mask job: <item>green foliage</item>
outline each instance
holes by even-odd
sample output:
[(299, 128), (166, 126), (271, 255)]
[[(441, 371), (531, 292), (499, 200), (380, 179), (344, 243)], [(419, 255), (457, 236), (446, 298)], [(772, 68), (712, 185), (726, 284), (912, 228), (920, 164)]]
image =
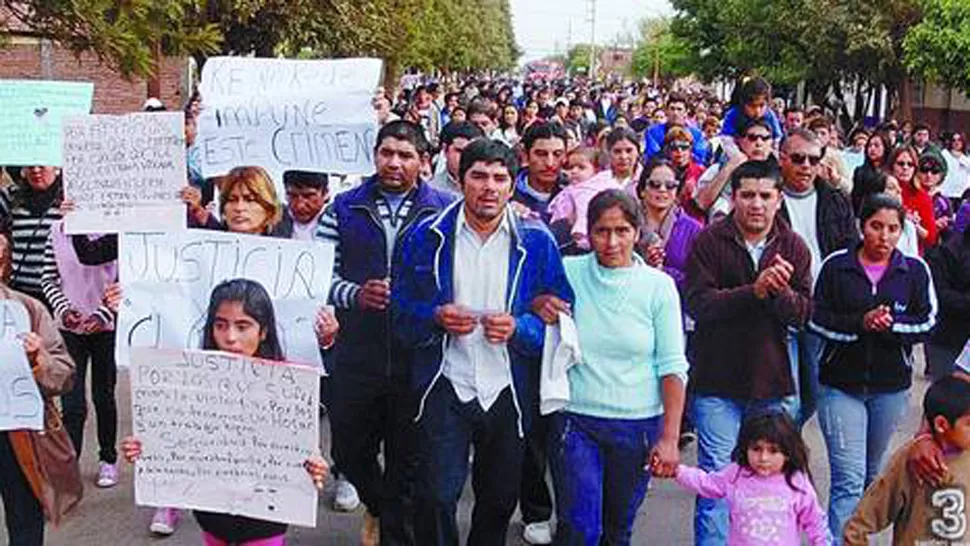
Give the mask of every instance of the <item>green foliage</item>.
[(571, 74), (584, 74), (588, 75), (590, 68), (590, 51), (591, 49), (589, 44), (576, 44), (567, 52), (566, 59), (566, 69)]
[(936, 0), (924, 2), (924, 18), (907, 33), (903, 44), (905, 65), (915, 74), (961, 90), (970, 93), (970, 44), (970, 3), (965, 0)]
[(688, 43), (681, 38), (674, 35), (670, 27), (670, 20), (665, 18), (643, 20), (640, 25), (641, 37), (637, 47), (634, 52), (631, 68), (632, 74), (639, 78), (653, 76), (656, 69), (660, 78), (668, 80), (689, 75), (693, 72), (697, 63), (696, 55), (691, 50)]
[(126, 0), (122, 2), (107, 0), (0, 0), (0, 7), (8, 13), (8, 18), (0, 21), (0, 31), (10, 27), (26, 29), (34, 34), (48, 38), (78, 54), (91, 53), (126, 76), (148, 76), (154, 72), (154, 49), (158, 44), (164, 54), (185, 55), (216, 52), (222, 38), (217, 25), (193, 20), (193, 14), (198, 6), (197, 0)]

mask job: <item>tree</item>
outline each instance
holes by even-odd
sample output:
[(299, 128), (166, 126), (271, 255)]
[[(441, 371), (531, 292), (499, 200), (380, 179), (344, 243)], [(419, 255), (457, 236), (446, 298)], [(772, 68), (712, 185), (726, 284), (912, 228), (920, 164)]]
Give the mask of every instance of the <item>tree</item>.
[(696, 62), (688, 44), (682, 39), (674, 35), (670, 27), (670, 20), (666, 18), (646, 19), (640, 22), (641, 37), (633, 55), (631, 70), (635, 77), (657, 77), (667, 80), (688, 75), (693, 72)]
[(105, 0), (0, 0), (0, 11), (7, 13), (7, 18), (0, 21), (0, 30), (8, 31), (14, 25), (51, 40), (79, 55), (89, 53), (127, 77), (149, 77), (156, 72), (156, 49), (167, 55), (185, 55), (216, 52), (222, 37), (216, 25), (191, 20), (191, 14), (197, 3), (193, 0), (128, 0), (121, 2)]
[(566, 69), (571, 74), (589, 74), (590, 69), (591, 51), (591, 46), (588, 44), (576, 44), (567, 52), (566, 59)]
[(959, 89), (966, 93), (970, 93), (970, 65), (967, 61), (970, 56), (970, 4), (963, 0), (935, 0), (923, 2), (924, 12), (922, 21), (909, 30), (903, 42), (905, 64), (913, 74)]

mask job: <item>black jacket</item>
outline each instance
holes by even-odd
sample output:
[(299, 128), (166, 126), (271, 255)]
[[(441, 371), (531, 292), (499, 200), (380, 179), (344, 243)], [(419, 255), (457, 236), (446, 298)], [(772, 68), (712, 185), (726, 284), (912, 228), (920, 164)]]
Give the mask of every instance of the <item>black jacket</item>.
[[(816, 229), (819, 247), (823, 258), (836, 251), (855, 244), (860, 238), (854, 214), (849, 201), (845, 194), (838, 190), (822, 179), (816, 179), (815, 188), (817, 195)], [(791, 222), (787, 208), (783, 203), (780, 214), (790, 226)]]
[[(928, 267), (920, 258), (904, 256), (899, 250), (894, 250), (887, 269), (876, 286), (872, 285), (857, 256), (859, 244), (832, 254), (824, 262), (815, 286), (813, 315), (808, 327), (827, 340), (818, 375), (820, 383), (851, 393), (885, 393), (907, 389), (911, 384), (912, 345), (924, 341), (936, 323), (937, 301)], [(883, 332), (866, 331), (863, 326), (863, 315), (879, 305), (888, 305), (892, 311), (894, 322), (890, 330)]]
[(931, 268), (934, 282), (940, 302), (940, 313), (939, 324), (932, 341), (938, 345), (959, 351), (970, 337), (970, 230), (963, 233), (956, 233), (944, 244), (929, 251), (926, 256)]

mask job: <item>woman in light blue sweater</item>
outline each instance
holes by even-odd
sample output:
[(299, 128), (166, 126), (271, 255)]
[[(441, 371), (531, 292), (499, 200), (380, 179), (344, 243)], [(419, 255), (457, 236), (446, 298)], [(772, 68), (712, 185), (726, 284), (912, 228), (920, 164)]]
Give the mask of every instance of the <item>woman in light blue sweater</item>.
[[(582, 362), (569, 370), (570, 401), (565, 410), (553, 416), (550, 457), (557, 502), (558, 525), (554, 544), (596, 546), (600, 544), (629, 545), (635, 516), (645, 497), (650, 474), (649, 467), (653, 462), (660, 475), (672, 473), (679, 462), (678, 441), (688, 366), (685, 356), (679, 296), (673, 279), (659, 269), (649, 267), (632, 251), (639, 238), (640, 210), (633, 198), (619, 190), (607, 190), (597, 195), (588, 205), (589, 235), (593, 253), (564, 260), (566, 274), (576, 296), (573, 315), (579, 334)], [(548, 324), (556, 321), (556, 312), (566, 306), (546, 295), (534, 301), (534, 309)]]

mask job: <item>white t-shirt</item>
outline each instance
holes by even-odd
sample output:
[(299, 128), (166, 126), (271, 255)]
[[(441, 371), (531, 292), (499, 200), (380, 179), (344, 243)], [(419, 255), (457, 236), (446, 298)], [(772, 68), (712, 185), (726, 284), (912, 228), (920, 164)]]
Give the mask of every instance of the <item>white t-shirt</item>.
[(813, 190), (806, 195), (798, 195), (786, 192), (784, 198), (793, 231), (800, 235), (808, 247), (812, 256), (811, 273), (813, 279), (817, 279), (820, 271), (823, 258), (818, 240), (817, 229), (817, 206), (818, 196), (817, 191)]

